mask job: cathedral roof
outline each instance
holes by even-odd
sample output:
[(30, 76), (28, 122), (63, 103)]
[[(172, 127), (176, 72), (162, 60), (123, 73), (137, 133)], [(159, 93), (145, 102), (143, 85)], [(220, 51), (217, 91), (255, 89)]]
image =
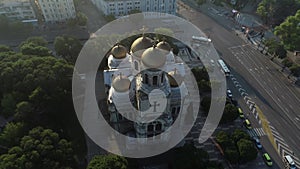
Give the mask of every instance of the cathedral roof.
[(154, 46), (152, 47), (147, 49), (143, 52), (142, 57), (142, 62), (146, 67), (151, 68), (159, 68), (163, 66), (165, 64), (166, 60), (166, 55), (163, 50), (158, 48)]
[(112, 83), (112, 87), (116, 90), (114, 91), (121, 92), (125, 92), (129, 90), (130, 84), (131, 83), (127, 76), (121, 75), (122, 74), (118, 75), (119, 76), (115, 77)]
[(177, 87), (183, 82), (184, 78), (177, 70), (175, 67), (174, 71), (172, 71), (168, 73), (168, 77), (171, 87)]
[(133, 52), (135, 56), (140, 57), (141, 57), (144, 50), (152, 46), (153, 44), (153, 40), (151, 38), (145, 37), (143, 34), (143, 36), (137, 39), (132, 43), (131, 48), (132, 54)]
[(165, 41), (162, 41), (157, 44), (157, 48), (164, 50), (169, 52), (172, 48), (169, 43)]
[(119, 45), (117, 45), (112, 48), (111, 53), (114, 57), (114, 58), (118, 59), (122, 59), (125, 58), (127, 53), (127, 49), (123, 46), (118, 44)]

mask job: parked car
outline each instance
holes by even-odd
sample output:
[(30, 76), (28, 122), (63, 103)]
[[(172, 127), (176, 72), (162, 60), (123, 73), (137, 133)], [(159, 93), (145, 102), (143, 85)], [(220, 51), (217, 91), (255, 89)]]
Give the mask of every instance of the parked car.
[(259, 138), (255, 137), (253, 139), (257, 148), (260, 150), (262, 149), (262, 144), (260, 142)]
[(238, 111), (239, 113), (239, 117), (243, 119), (244, 117), (244, 115), (242, 110), (239, 106)]
[(250, 123), (249, 119), (245, 119), (244, 124), (246, 128), (250, 130), (251, 129), (252, 129), (251, 123)]
[(233, 97), (232, 93), (230, 89), (227, 89), (227, 95), (230, 99), (231, 98)]
[(272, 166), (273, 164), (271, 159), (268, 153), (264, 153), (263, 156), (263, 158), (265, 162), (268, 166)]

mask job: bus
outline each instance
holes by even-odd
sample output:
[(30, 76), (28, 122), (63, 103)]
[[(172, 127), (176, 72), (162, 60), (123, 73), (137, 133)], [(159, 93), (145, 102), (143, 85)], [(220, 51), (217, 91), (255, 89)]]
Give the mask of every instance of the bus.
[(224, 72), (225, 76), (229, 76), (230, 75), (230, 71), (228, 67), (226, 65), (222, 59), (219, 59), (218, 62), (221, 67), (223, 72)]

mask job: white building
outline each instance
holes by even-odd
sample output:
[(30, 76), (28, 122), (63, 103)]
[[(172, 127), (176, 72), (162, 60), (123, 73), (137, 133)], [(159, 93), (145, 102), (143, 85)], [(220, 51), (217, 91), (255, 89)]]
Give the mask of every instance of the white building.
[(10, 19), (20, 20), (24, 20), (35, 19), (36, 17), (35, 13), (29, 0), (1, 0), (0, 3), (0, 15), (3, 15), (9, 18)]
[(76, 13), (74, 4), (73, 0), (36, 0), (36, 3), (45, 20), (45, 22), (58, 22), (65, 21), (69, 19), (74, 18), (76, 17)]
[(143, 12), (159, 12), (164, 13), (175, 14), (176, 10), (176, 0), (91, 0), (96, 7), (100, 10), (106, 15), (113, 15), (117, 17), (120, 16), (126, 15), (132, 10), (139, 10)]
[[(183, 126), (185, 119), (179, 113), (183, 111), (187, 111), (186, 108), (192, 103), (185, 99), (188, 93), (184, 80), (185, 72), (183, 63), (177, 56), (173, 54), (171, 46), (165, 41), (160, 42), (156, 45), (153, 44), (154, 40), (144, 36), (138, 38), (132, 43), (129, 51), (123, 45), (117, 45), (112, 48), (108, 60), (108, 69), (104, 71), (104, 81), (108, 97), (107, 101), (109, 114), (109, 122), (114, 129), (126, 135), (137, 138), (147, 138), (159, 135), (164, 132), (168, 133), (167, 129), (173, 124), (177, 118), (179, 121), (179, 126)], [(126, 145), (128, 149), (135, 149), (135, 143), (128, 139)], [(162, 143), (168, 143), (170, 137), (168, 134), (162, 137), (159, 136)], [(136, 122), (152, 118), (156, 119), (151, 122)], [(164, 98), (154, 89), (159, 89), (167, 98)], [(135, 119), (138, 121), (131, 121), (127, 119)]]

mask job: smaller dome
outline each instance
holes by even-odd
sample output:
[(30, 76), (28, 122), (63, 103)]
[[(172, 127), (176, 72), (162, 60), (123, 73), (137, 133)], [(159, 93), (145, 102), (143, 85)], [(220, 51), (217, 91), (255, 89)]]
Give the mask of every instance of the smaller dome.
[(130, 83), (131, 83), (129, 79), (127, 79), (129, 78), (125, 76), (120, 74), (121, 75), (119, 75), (116, 77), (114, 79), (112, 83), (112, 87), (118, 92), (124, 92), (128, 91), (130, 87)]
[(146, 49), (142, 55), (142, 62), (146, 67), (151, 68), (159, 68), (163, 66), (165, 64), (166, 60), (166, 54), (160, 49), (154, 46), (150, 48)]
[(162, 41), (157, 44), (157, 48), (164, 50), (169, 52), (169, 50), (170, 52), (172, 48), (169, 43), (165, 41)]
[(135, 56), (140, 57), (141, 57), (144, 50), (152, 46), (153, 46), (153, 40), (147, 37), (146, 38), (143, 34), (143, 36), (137, 39), (132, 43), (131, 48), (131, 52), (134, 53)]
[(168, 79), (170, 83), (171, 87), (177, 87), (183, 82), (184, 78), (184, 77), (179, 74), (176, 68), (175, 67), (174, 71), (169, 72), (168, 75)]
[(119, 45), (114, 46), (111, 51), (111, 53), (114, 57), (114, 58), (118, 59), (122, 59), (126, 57), (127, 51), (126, 47), (123, 46), (118, 44)]

